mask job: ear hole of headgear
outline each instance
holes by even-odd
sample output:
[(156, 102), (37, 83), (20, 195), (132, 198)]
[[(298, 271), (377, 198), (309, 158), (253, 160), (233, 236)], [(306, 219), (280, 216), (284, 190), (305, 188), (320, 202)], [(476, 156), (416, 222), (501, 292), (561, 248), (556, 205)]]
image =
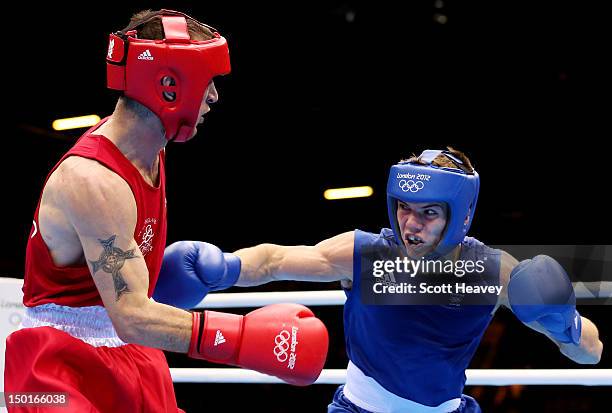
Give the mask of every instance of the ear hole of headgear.
[(464, 226), (471, 224), (470, 223), (471, 217), (471, 213), (472, 205), (470, 205), (470, 209), (469, 207), (468, 212), (464, 220)]
[[(176, 82), (174, 78), (170, 76), (164, 76), (161, 80), (161, 85), (165, 87), (174, 86), (176, 86)], [(163, 91), (162, 94), (165, 100), (169, 102), (174, 102), (176, 98), (176, 92)]]

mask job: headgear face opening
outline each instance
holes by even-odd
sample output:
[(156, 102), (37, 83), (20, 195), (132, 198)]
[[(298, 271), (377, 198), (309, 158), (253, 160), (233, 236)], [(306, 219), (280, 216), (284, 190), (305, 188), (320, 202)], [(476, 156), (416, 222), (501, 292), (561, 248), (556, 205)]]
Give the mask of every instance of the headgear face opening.
[[(477, 171), (470, 172), (465, 165), (448, 151), (434, 150), (426, 150), (418, 157), (425, 165), (406, 162), (401, 162), (391, 167), (387, 185), (387, 198), (388, 212), (392, 230), (399, 245), (404, 246), (397, 218), (398, 201), (417, 203), (426, 202), (442, 202), (447, 204), (448, 212), (446, 228), (438, 244), (434, 250), (434, 255), (444, 256), (461, 243), (472, 222), (478, 197), (480, 181)], [(432, 164), (433, 160), (440, 154), (444, 155), (455, 164), (457, 168), (438, 167)]]
[[(138, 22), (110, 35), (107, 56), (107, 88), (123, 91), (124, 95), (142, 104), (158, 116), (165, 130), (166, 139), (181, 142), (187, 141), (192, 135), (197, 124), (200, 106), (205, 92), (213, 77), (228, 74), (230, 70), (229, 52), (226, 40), (213, 28), (199, 22), (183, 13), (163, 9), (144, 20)], [(161, 18), (164, 31), (164, 40), (137, 39), (135, 29), (157, 17)], [(213, 31), (213, 39), (202, 41), (191, 40), (188, 30), (186, 19), (190, 19)]]

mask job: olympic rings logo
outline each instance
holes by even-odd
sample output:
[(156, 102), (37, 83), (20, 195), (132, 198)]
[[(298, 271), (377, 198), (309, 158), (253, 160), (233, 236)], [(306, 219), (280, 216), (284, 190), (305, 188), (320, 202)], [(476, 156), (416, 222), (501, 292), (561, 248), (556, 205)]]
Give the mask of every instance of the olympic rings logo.
[(290, 347), (289, 341), (290, 333), (286, 330), (282, 330), (275, 338), (275, 346), (273, 350), (274, 354), (279, 362), (283, 362), (287, 361), (288, 357), (288, 351)]
[(399, 184), (400, 189), (404, 192), (411, 192), (415, 193), (419, 191), (424, 188), (424, 183), (421, 181), (405, 180), (401, 180), (400, 179)]

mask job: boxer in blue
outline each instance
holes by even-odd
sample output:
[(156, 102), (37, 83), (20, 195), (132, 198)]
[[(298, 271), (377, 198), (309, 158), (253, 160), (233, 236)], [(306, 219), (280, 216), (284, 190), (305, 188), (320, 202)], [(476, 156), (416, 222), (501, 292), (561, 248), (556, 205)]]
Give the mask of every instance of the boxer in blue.
[[(466, 235), (474, 215), (479, 189), (479, 176), (463, 153), (449, 148), (448, 152), (425, 150), (421, 155), (399, 163), (391, 168), (387, 189), (388, 209), (391, 227), (376, 234), (357, 230), (341, 234), (311, 246), (284, 246), (264, 244), (235, 252), (243, 264), (237, 286), (252, 286), (278, 280), (323, 281), (340, 281), (347, 295), (344, 311), (345, 342), (349, 360), (346, 385), (338, 387), (328, 413), (364, 412), (481, 412), (475, 399), (462, 394), (466, 379), (465, 372), (488, 325), (499, 306), (509, 307), (523, 323), (550, 338), (565, 356), (578, 363), (594, 364), (599, 361), (603, 347), (596, 326), (577, 312), (574, 291), (568, 276), (555, 260), (544, 255), (520, 262), (504, 251), (491, 248)], [(481, 272), (471, 286), (490, 287), (501, 286), (501, 293), (485, 305), (372, 305), (363, 303), (364, 278), (360, 275), (368, 271), (369, 254), (374, 251), (381, 256), (392, 256), (395, 249), (413, 261), (482, 262)], [(178, 246), (188, 248), (191, 241)]]

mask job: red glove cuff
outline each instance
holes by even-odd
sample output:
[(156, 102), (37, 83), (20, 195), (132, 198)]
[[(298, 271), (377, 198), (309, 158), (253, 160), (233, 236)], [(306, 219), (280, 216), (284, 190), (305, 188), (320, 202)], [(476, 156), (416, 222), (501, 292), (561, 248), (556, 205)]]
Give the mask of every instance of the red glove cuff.
[(243, 316), (212, 311), (205, 311), (204, 313), (196, 312), (192, 312), (192, 331), (190, 345), (188, 355), (194, 358), (205, 359), (214, 362), (224, 364), (237, 364), (237, 356), (241, 343), (243, 323)]

